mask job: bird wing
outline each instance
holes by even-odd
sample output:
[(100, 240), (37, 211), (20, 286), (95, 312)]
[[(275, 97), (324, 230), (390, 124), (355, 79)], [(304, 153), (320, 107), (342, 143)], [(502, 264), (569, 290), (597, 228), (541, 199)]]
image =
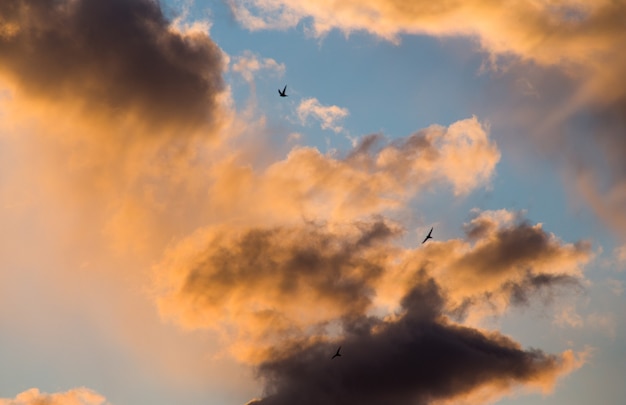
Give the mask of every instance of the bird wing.
[(287, 86), (286, 84), (283, 90), (283, 95), (285, 93)]

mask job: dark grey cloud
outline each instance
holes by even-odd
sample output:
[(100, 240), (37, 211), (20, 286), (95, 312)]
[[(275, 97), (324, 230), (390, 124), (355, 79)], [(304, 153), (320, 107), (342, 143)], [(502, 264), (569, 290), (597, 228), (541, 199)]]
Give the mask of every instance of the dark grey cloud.
[[(461, 257), (455, 265), (460, 269), (466, 269), (486, 277), (499, 274), (531, 270), (544, 264), (552, 262), (558, 267), (560, 260), (572, 257), (583, 257), (590, 253), (591, 247), (589, 242), (581, 241), (571, 245), (565, 245), (555, 237), (547, 232), (539, 225), (532, 225), (518, 214), (514, 223), (504, 226), (487, 217), (480, 217), (470, 223), (465, 229), (468, 239), (479, 241), (471, 252)], [(528, 285), (537, 285), (534, 281)]]
[[(348, 321), (346, 336), (339, 340), (300, 346), (289, 352), (275, 351), (276, 359), (264, 362), (258, 367), (259, 376), (265, 381), (265, 398), (251, 402), (256, 405), (309, 404), (360, 404), (367, 405), (410, 404), (426, 404), (436, 399), (446, 399), (465, 394), (488, 384), (495, 390), (504, 390), (514, 385), (553, 379), (565, 365), (560, 356), (550, 355), (538, 350), (522, 350), (516, 342), (498, 333), (487, 334), (478, 330), (451, 323), (442, 316), (445, 299), (434, 280), (423, 277), (402, 300), (402, 315), (396, 321), (383, 321), (378, 319), (362, 317)], [(338, 345), (342, 346), (342, 357), (334, 360), (329, 359)]]
[(184, 34), (172, 29), (157, 0), (114, 0), (100, 1), (78, 0), (3, 0), (0, 4), (0, 70), (29, 95), (54, 103), (70, 100), (83, 104), (85, 114), (111, 114), (112, 118), (129, 113), (137, 116), (146, 127), (152, 130), (168, 127), (185, 130), (212, 123), (216, 118), (216, 97), (223, 88), (221, 51), (205, 33)]

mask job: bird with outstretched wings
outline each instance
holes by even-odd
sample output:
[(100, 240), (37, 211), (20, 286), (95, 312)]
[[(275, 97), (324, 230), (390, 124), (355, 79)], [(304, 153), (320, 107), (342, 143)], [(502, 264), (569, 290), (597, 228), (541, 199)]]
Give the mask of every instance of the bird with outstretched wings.
[(432, 239), (432, 234), (433, 228), (432, 226), (428, 234), (424, 240), (423, 240), (422, 244), (424, 244), (428, 239)]

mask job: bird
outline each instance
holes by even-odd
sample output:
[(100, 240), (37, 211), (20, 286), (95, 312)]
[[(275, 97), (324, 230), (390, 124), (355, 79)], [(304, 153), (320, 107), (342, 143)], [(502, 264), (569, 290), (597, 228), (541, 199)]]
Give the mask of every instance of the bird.
[(433, 229), (433, 228), (432, 226), (428, 234), (424, 240), (423, 240), (422, 244), (424, 244), (428, 239), (432, 239), (432, 236), (431, 236)]
[(339, 348), (338, 348), (336, 353), (332, 356), (331, 360), (335, 358), (336, 357), (341, 357), (340, 351), (341, 347), (340, 345)]
[(280, 96), (281, 97), (287, 97), (286, 91), (287, 85), (285, 85), (284, 89), (282, 91), (279, 89), (278, 88), (278, 92)]

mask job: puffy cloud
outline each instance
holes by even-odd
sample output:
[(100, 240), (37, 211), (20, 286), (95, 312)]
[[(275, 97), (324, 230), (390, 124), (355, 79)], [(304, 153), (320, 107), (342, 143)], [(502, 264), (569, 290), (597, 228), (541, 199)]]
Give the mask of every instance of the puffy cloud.
[[(276, 405), (293, 403), (312, 404), (326, 403), (331, 404), (357, 403), (370, 405), (396, 403), (424, 404), (466, 397), (477, 391), (491, 399), (498, 398), (520, 385), (549, 391), (558, 377), (580, 367), (584, 361), (584, 354), (576, 355), (569, 351), (559, 355), (549, 355), (537, 350), (524, 350), (513, 340), (496, 332), (486, 332), (450, 323), (442, 314), (445, 299), (432, 279), (419, 279), (402, 301), (402, 313), (397, 319), (384, 321), (363, 317), (346, 321), (348, 333), (341, 339), (275, 350), (275, 357), (260, 364), (258, 373), (266, 382), (265, 398), (250, 403)], [(331, 361), (330, 356), (339, 344), (342, 348), (342, 357)]]
[(300, 120), (303, 124), (306, 123), (308, 118), (312, 117), (320, 122), (322, 129), (330, 129), (337, 133), (341, 132), (343, 129), (337, 122), (346, 117), (349, 113), (347, 109), (339, 107), (335, 105), (327, 106), (323, 105), (315, 98), (309, 98), (301, 101), (297, 109), (297, 113)]
[(476, 212), (475, 217), (465, 226), (466, 238), (443, 241), (429, 241), (423, 248), (406, 251), (401, 264), (388, 272), (388, 276), (382, 280), (379, 286), (379, 302), (393, 309), (394, 296), (407, 292), (398, 287), (409, 285), (414, 276), (424, 270), (434, 277), (446, 293), (448, 310), (464, 318), (466, 323), (472, 324), (480, 321), (485, 315), (503, 313), (512, 305), (525, 305), (538, 295), (548, 303), (560, 289), (581, 290), (582, 268), (593, 256), (590, 244), (584, 241), (573, 243), (564, 243), (555, 236), (543, 230), (541, 224), (531, 225), (521, 214), (504, 210)]
[[(231, 351), (242, 360), (254, 363), (269, 359), (276, 347), (326, 342), (334, 336), (347, 334), (346, 321), (376, 314), (371, 320), (395, 319), (397, 310), (405, 306), (398, 297), (409, 296), (416, 282), (427, 274), (438, 288), (437, 313), (454, 315), (471, 325), (485, 315), (485, 305), (500, 314), (513, 305), (524, 305), (538, 292), (548, 296), (560, 288), (580, 288), (582, 278), (581, 267), (591, 256), (588, 244), (565, 244), (535, 225), (531, 225), (507, 211), (480, 213), (468, 226), (468, 240), (431, 241), (423, 247), (412, 249), (402, 248), (397, 244), (402, 228), (379, 219), (346, 223), (329, 222), (324, 224), (294, 223), (289, 226), (257, 227), (234, 226), (210, 227), (198, 232), (171, 249), (156, 270), (155, 292), (163, 315), (191, 328), (211, 328), (222, 332), (231, 345)], [(496, 218), (509, 218), (501, 224)]]
[(101, 2), (63, 0), (54, 2), (7, 0), (0, 7), (0, 73), (33, 101), (40, 100), (49, 108), (54, 104), (61, 104), (63, 110), (77, 108), (86, 116), (103, 118), (103, 122), (132, 122), (152, 133), (171, 129), (180, 137), (196, 131), (200, 127), (210, 127), (220, 120), (218, 111), (219, 97), (224, 87), (222, 76), (222, 53), (206, 33), (195, 29), (184, 32), (169, 23), (163, 14), (158, 2), (150, 0), (116, 0)]
[(161, 266), (159, 282), (162, 296), (158, 299), (162, 313), (176, 318), (186, 326), (220, 328), (225, 325), (225, 330), (234, 330), (234, 338), (243, 340), (253, 346), (254, 351), (237, 354), (242, 357), (260, 355), (255, 351), (263, 351), (277, 342), (317, 333), (328, 323), (349, 314), (359, 314), (367, 309), (374, 294), (374, 281), (382, 276), (385, 262), (390, 259), (390, 249), (386, 241), (399, 232), (393, 226), (380, 221), (332, 227), (310, 224), (299, 227), (282, 227), (234, 230), (230, 228), (207, 229), (176, 247)]
[[(231, 0), (232, 10), (243, 25), (251, 29), (282, 29), (304, 23), (315, 36), (322, 36), (334, 28), (344, 32), (363, 31), (396, 42), (404, 35), (426, 35), (438, 37), (463, 37), (475, 40), (490, 57), (489, 62), (495, 67), (503, 63), (513, 72), (509, 77), (514, 83), (515, 91), (534, 97), (526, 115), (520, 112), (520, 106), (528, 103), (513, 102), (503, 113), (511, 123), (515, 116), (522, 117), (522, 132), (533, 136), (542, 153), (550, 153), (550, 158), (564, 164), (566, 177), (607, 225), (622, 235), (626, 235), (626, 184), (623, 134), (626, 130), (626, 87), (622, 79), (626, 66), (626, 57), (621, 51), (626, 45), (626, 32), (622, 17), (626, 12), (626, 2), (602, 0), (518, 1), (513, 4), (474, 0), (467, 1), (457, 0), (434, 4), (430, 1), (376, 0), (367, 1)], [(515, 97), (507, 93), (504, 98)]]
[(17, 395), (14, 399), (0, 398), (0, 405), (109, 405), (105, 398), (99, 394), (87, 388), (77, 388), (65, 392), (49, 394), (40, 392), (37, 388), (32, 388)]
[[(290, 222), (303, 218), (317, 220), (350, 221), (400, 208), (417, 193), (435, 184), (448, 183), (458, 196), (488, 183), (500, 158), (500, 151), (475, 117), (454, 123), (447, 128), (436, 125), (420, 130), (408, 137), (385, 141), (382, 135), (367, 136), (343, 157), (323, 154), (311, 147), (297, 147), (291, 150), (285, 159), (276, 161), (261, 169), (255, 169), (235, 155), (214, 164), (209, 173), (213, 184), (210, 191), (212, 211), (218, 213), (222, 219), (262, 221), (266, 224), (270, 221)], [(250, 204), (250, 196), (254, 197), (254, 204)]]

